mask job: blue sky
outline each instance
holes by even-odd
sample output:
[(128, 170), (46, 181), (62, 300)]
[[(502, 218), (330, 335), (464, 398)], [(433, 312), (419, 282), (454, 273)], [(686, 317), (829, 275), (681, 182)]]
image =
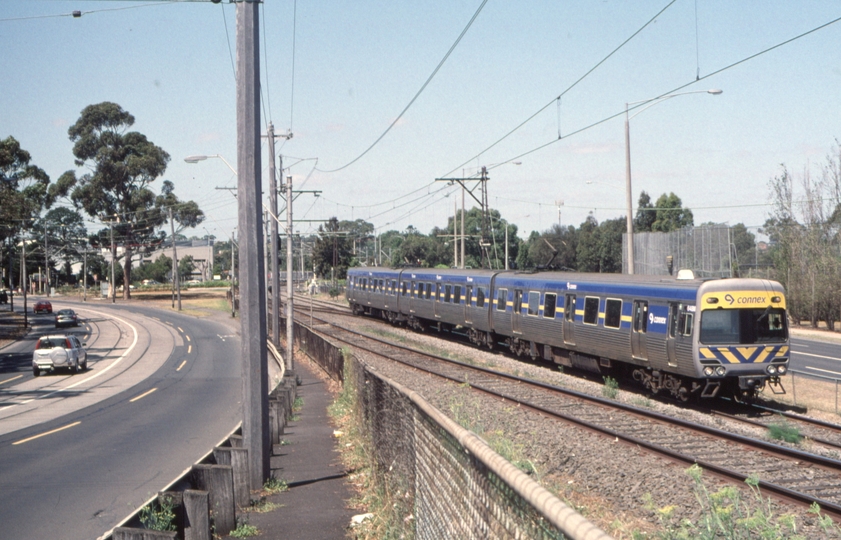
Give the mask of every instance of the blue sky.
[[(634, 205), (643, 189), (654, 197), (674, 191), (694, 213), (696, 224), (709, 221), (761, 226), (770, 211), (768, 182), (785, 164), (797, 179), (808, 169), (815, 178), (841, 135), (841, 21), (712, 76), (707, 75), (840, 17), (841, 4), (825, 1), (730, 1), (704, 0), (521, 2), (490, 0), (430, 84), (382, 141), (355, 163), (343, 169), (379, 137), (417, 93), (480, 6), (481, 1), (373, 2), (268, 0), (261, 8), (263, 125), (270, 119), (279, 133), (292, 132), (293, 138), (277, 145), (296, 189), (321, 190), (321, 198), (303, 194), (295, 202), (296, 219), (366, 219), (382, 231), (413, 226), (425, 233), (444, 224), (460, 194), (434, 178), (472, 175), (482, 166), (490, 167), (489, 202), (526, 235), (530, 230), (545, 230), (560, 220), (578, 226), (590, 212), (600, 221), (625, 215), (624, 115), (598, 123), (625, 110), (625, 104), (672, 92), (723, 89), (723, 95), (685, 94), (655, 105), (630, 120)], [(236, 225), (236, 202), (229, 191), (215, 188), (236, 186), (236, 178), (220, 159), (187, 165), (183, 158), (195, 154), (221, 155), (236, 168), (235, 82), (231, 56), (235, 54), (235, 7), (211, 2), (24, 1), (0, 0), (0, 45), (4, 77), (0, 81), (0, 139), (12, 134), (54, 180), (74, 165), (67, 131), (86, 105), (113, 100), (136, 117), (135, 128), (173, 157), (164, 178), (174, 181), (179, 198), (197, 200), (209, 218), (194, 234), (226, 237)], [(580, 78), (668, 5), (658, 17), (579, 83)], [(546, 105), (545, 110), (498, 145), (491, 145)], [(295, 227), (306, 234), (318, 225), (303, 222)], [(79, 18), (65, 16), (76, 9), (85, 13)]]

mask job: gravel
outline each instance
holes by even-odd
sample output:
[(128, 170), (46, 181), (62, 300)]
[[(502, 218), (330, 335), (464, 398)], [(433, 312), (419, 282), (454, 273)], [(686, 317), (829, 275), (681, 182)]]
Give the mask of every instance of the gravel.
[[(587, 517), (618, 538), (636, 538), (639, 532), (649, 536), (663, 530), (658, 510), (673, 508), (671, 525), (687, 518), (696, 523), (701, 516), (693, 480), (687, 473), (687, 467), (652, 455), (640, 449), (578, 427), (559, 422), (492, 397), (472, 392), (467, 388), (360, 353), (358, 357), (385, 375), (418, 392), (434, 405), (486, 439), (505, 439), (514, 445), (519, 461), (531, 461), (536, 471), (536, 478)], [(434, 334), (420, 334), (367, 318), (341, 317), (341, 323), (391, 339), (398, 340), (458, 359), (469, 359), (477, 364), (598, 396), (602, 395), (603, 383), (562, 373), (548, 364), (535, 365), (466, 345), (439, 338)], [(616, 400), (752, 437), (765, 437), (765, 430), (649, 399), (634, 388), (618, 392)], [(838, 538), (835, 533), (822, 530), (815, 515), (798, 506), (775, 501), (770, 506), (773, 519), (788, 513), (796, 516), (797, 533), (805, 538)], [(745, 485), (741, 490), (742, 499), (753, 510), (768, 506), (757, 504), (755, 496)], [(709, 492), (716, 492), (728, 484), (705, 474), (703, 482)]]

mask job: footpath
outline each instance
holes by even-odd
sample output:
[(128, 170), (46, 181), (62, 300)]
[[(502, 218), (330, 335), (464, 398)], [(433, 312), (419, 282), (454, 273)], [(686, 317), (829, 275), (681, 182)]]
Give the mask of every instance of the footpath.
[(288, 423), (281, 437), (282, 444), (274, 446), (270, 464), (273, 476), (287, 483), (290, 490), (266, 497), (266, 502), (278, 506), (266, 513), (250, 512), (247, 517), (247, 523), (256, 527), (260, 534), (249, 538), (266, 539), (316, 540), (345, 538), (352, 516), (357, 513), (350, 509), (347, 502), (353, 495), (346, 482), (346, 472), (340, 460), (337, 445), (327, 411), (332, 399), (327, 382), (317, 367), (306, 360), (296, 362), (295, 371), (302, 383), (297, 387), (297, 394), (303, 404), (292, 422)]

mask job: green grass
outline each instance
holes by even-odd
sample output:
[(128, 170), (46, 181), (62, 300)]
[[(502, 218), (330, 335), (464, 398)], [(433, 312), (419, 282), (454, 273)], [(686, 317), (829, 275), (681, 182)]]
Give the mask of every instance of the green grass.
[(779, 421), (771, 423), (768, 427), (768, 434), (772, 439), (785, 441), (791, 443), (798, 444), (802, 441), (803, 437), (796, 426), (790, 424), (781, 416)]
[(237, 538), (245, 538), (259, 535), (259, 531), (256, 526), (251, 525), (246, 522), (242, 521), (238, 521), (238, 525), (237, 528), (230, 532), (230, 536)]
[(263, 490), (269, 494), (274, 494), (284, 492), (289, 490), (288, 486), (287, 481), (272, 477), (265, 482), (263, 486)]
[(618, 392), (618, 384), (617, 380), (609, 376), (603, 377), (605, 384), (602, 388), (602, 392), (603, 396), (609, 399), (616, 399)]

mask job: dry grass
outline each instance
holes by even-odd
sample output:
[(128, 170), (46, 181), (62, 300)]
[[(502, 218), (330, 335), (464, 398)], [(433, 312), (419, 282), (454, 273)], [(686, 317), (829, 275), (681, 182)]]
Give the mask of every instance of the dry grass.
[(815, 416), (817, 412), (823, 413), (823, 416), (829, 415), (826, 419), (837, 422), (839, 401), (841, 401), (841, 388), (833, 381), (822, 380), (797, 374), (789, 373), (780, 379), (787, 393), (783, 395), (771, 394), (767, 388), (763, 396), (769, 400), (788, 405), (807, 408), (810, 415)]

